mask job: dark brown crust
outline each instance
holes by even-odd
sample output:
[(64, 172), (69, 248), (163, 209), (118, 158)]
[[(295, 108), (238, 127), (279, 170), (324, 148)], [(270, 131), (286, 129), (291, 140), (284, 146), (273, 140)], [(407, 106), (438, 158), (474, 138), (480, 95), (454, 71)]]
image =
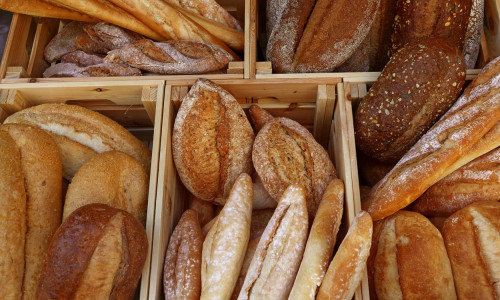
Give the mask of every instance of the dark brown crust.
[(148, 244), (145, 231), (141, 224), (132, 216), (124, 211), (112, 208), (106, 205), (98, 204), (91, 204), (80, 208), (70, 215), (57, 230), (49, 246), (47, 258), (39, 282), (37, 294), (37, 299), (70, 299), (78, 288), (80, 279), (85, 271), (108, 222), (117, 214), (123, 214), (123, 222), (122, 233), (126, 239), (124, 243), (125, 258), (129, 259), (122, 270), (125, 276), (118, 276), (109, 299), (132, 299), (146, 259)]
[(54, 62), (58, 60), (64, 55), (68, 53), (72, 52), (78, 49), (76, 45), (76, 40), (77, 36), (81, 34), (85, 34), (83, 27), (84, 23), (82, 22), (73, 21), (64, 26), (62, 30), (48, 43), (44, 50), (44, 57), (46, 61), (50, 63)]
[(500, 228), (500, 202), (485, 201), (472, 204), (450, 216), (445, 222), (442, 230), (445, 243), (451, 263), (458, 299), (478, 299), (489, 300), (497, 299), (497, 295), (495, 295), (494, 279), (489, 277), (487, 263), (484, 259), (479, 241), (478, 233), (478, 229), (473, 222), (474, 217), (472, 213), (478, 214), (485, 218), (496, 231), (492, 233), (498, 235)]
[(462, 50), (467, 28), (472, 4), (472, 0), (448, 0), (444, 1), (438, 0), (420, 0), (418, 1), (397, 1), (396, 6), (396, 16), (394, 24), (394, 31), (392, 41), (392, 54), (407, 43), (425, 37), (440, 37), (448, 40)]
[(199, 299), (201, 294), (201, 264), (202, 258), (203, 236), (198, 219), (197, 213), (194, 210), (188, 209), (183, 214), (172, 234), (169, 243), (166, 254), (163, 271), (163, 279), (165, 299)]
[(462, 53), (453, 45), (442, 39), (425, 39), (408, 44), (394, 55), (384, 69), (380, 76), (360, 103), (355, 115), (355, 134), (357, 147), (368, 156), (387, 163), (396, 163), (434, 123), (442, 116), (455, 101), (459, 94), (465, 81), (466, 66)]
[(395, 164), (382, 163), (376, 160), (370, 158), (365, 155), (360, 151), (357, 152), (358, 166), (358, 170), (360, 178), (362, 179), (364, 183), (371, 187), (377, 184), (380, 180), (384, 178), (385, 175), (391, 171)]
[[(498, 71), (500, 67), (500, 57), (488, 64), (479, 75), (467, 88), (462, 95), (448, 111), (403, 157), (387, 176), (378, 183), (372, 190), (368, 199), (371, 203), (369, 211), (373, 219), (377, 220), (388, 216), (417, 199), (425, 190), (445, 176), (446, 170), (471, 149), (490, 129), (494, 127), (500, 118), (500, 83)], [(469, 161), (475, 159), (471, 156)], [(462, 165), (468, 162), (464, 161)]]
[(370, 41), (369, 44), (369, 71), (381, 71), (390, 59), (391, 35), (392, 37), (394, 19), (396, 12), (396, 0), (380, 0), (380, 4), (368, 36)]
[(103, 59), (104, 57), (103, 55), (95, 54), (90, 54), (85, 52), (81, 50), (78, 50), (71, 52), (64, 55), (61, 59), (61, 63), (71, 63), (76, 64), (79, 66), (89, 66), (98, 64), (103, 63)]

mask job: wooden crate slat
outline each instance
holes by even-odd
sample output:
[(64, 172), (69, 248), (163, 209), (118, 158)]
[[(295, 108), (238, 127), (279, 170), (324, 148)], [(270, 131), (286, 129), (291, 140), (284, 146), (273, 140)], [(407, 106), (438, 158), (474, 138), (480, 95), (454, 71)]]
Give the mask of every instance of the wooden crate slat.
[(41, 18), (37, 25), (33, 47), (33, 51), (30, 56), (29, 61), (27, 68), (27, 72), (29, 77), (42, 77), (42, 75), (45, 70), (49, 65), (44, 59), (44, 45), (47, 45), (50, 40), (57, 34), (59, 27), (60, 21), (55, 19), (47, 18)]

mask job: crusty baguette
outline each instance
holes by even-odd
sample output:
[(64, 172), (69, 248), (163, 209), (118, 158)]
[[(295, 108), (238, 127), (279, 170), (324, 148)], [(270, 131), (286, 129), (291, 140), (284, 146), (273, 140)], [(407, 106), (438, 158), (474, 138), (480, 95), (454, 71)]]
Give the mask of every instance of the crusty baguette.
[(253, 194), (251, 177), (247, 174), (242, 173), (236, 180), (232, 188), (224, 207), (209, 231), (203, 244), (202, 265), (201, 275), (202, 277), (202, 289), (200, 299), (230, 299), (241, 269), (249, 239), (252, 210)]
[(241, 173), (251, 173), (252, 167), (251, 154), (254, 137), (253, 131), (247, 119), (243, 110), (234, 97), (221, 87), (206, 79), (198, 79), (184, 98), (175, 120), (172, 136), (172, 149), (174, 162), (180, 178), (188, 190), (198, 198), (222, 205), (236, 179)]
[(444, 116), (409, 150), (391, 171), (374, 188), (370, 194), (369, 200), (371, 203), (369, 211), (373, 219), (377, 220), (388, 216), (411, 203), (424, 193), (426, 189), (441, 179), (448, 168), (452, 165), (488, 132), (500, 120), (500, 75), (498, 71), (500, 67), (500, 57), (488, 64), (479, 75), (467, 88), (462, 95)]
[(41, 0), (23, 0), (19, 1), (5, 0), (0, 0), (0, 9), (17, 13), (30, 15), (42, 17), (46, 17), (58, 19), (65, 19), (81, 21), (88, 22), (98, 22), (99, 19), (77, 11), (65, 8), (60, 6), (54, 5), (49, 2)]
[(0, 224), (0, 280), (2, 284), (0, 291), (0, 299), (21, 299), (24, 271), (25, 240), (26, 226), (26, 195), (24, 185), (24, 178), (19, 151), (14, 141), (7, 132), (0, 131), (0, 217), (2, 221)]
[(493, 300), (500, 298), (500, 290), (498, 284), (500, 273), (498, 269), (498, 252), (500, 248), (500, 240), (499, 236), (500, 226), (500, 203), (496, 201), (482, 201), (474, 203), (455, 213), (446, 220), (442, 230), (447, 251), (450, 258), (457, 294), (459, 299)]
[(309, 131), (296, 121), (283, 117), (279, 117), (267, 122), (257, 135), (253, 146), (252, 157), (255, 169), (262, 180), (265, 188), (274, 199), (279, 199), (290, 184), (299, 183), (305, 188), (309, 218), (312, 222), (324, 191), (332, 179), (336, 178), (336, 171), (325, 149), (317, 142)]
[(84, 1), (76, 0), (45, 0), (48, 2), (55, 5), (60, 6), (87, 14), (103, 21), (111, 23), (130, 30), (159, 41), (166, 39), (153, 30), (140, 21), (133, 15), (105, 0), (88, 0)]
[(25, 241), (24, 275), (23, 290), (23, 299), (34, 299), (35, 297), (38, 279), (41, 274), (43, 263), (48, 245), (54, 233), (61, 223), (62, 201), (62, 165), (58, 147), (50, 135), (37, 127), (19, 124), (0, 125), (0, 131), (8, 132), (19, 149), (24, 176), (26, 195), (26, 221), (27, 227)]
[(412, 208), (415, 211), (427, 216), (437, 216), (446, 217), (474, 202), (487, 200), (494, 201), (500, 200), (500, 146), (498, 148), (475, 159), (439, 181), (433, 185), (420, 197), (415, 202)]
[(201, 260), (203, 241), (203, 237), (197, 215), (196, 211), (189, 209), (184, 212), (170, 237), (169, 243), (167, 248), (163, 271), (163, 280), (165, 300), (178, 299), (199, 300), (201, 293)]
[(370, 250), (372, 240), (373, 226), (372, 220), (369, 214), (365, 210), (357, 214), (346, 236), (342, 242), (329, 266), (322, 283), (319, 289), (317, 298), (318, 300), (327, 299), (352, 299), (355, 291), (361, 281), (363, 273), (366, 267), (366, 263)]
[(451, 267), (441, 233), (431, 223), (426, 217), (414, 212), (400, 211), (393, 215), (383, 224), (377, 244), (376, 255), (374, 259), (374, 283), (378, 299), (456, 299), (456, 295)]
[[(118, 150), (128, 154), (138, 160), (149, 170), (151, 162), (151, 152), (146, 145), (135, 137), (121, 125), (101, 114), (79, 106), (62, 104), (40, 104), (20, 111), (8, 117), (3, 123), (19, 123), (35, 125), (51, 133), (66, 137), (71, 140), (89, 148), (99, 153), (112, 150)], [(77, 153), (82, 154), (82, 149), (85, 153), (82, 157), (89, 157), (88, 149), (83, 150), (79, 145)], [(66, 140), (62, 145), (60, 142), (59, 146), (74, 146), (72, 142)], [(68, 156), (74, 152), (71, 149), (67, 150), (61, 149), (61, 153), (65, 152)], [(70, 174), (71, 178), (75, 173)]]
[(290, 185), (284, 192), (272, 217), (262, 235), (250, 265), (242, 288), (238, 298), (240, 300), (251, 299), (286, 299), (289, 294), (303, 255), (304, 248), (306, 243), (308, 227), (308, 220), (305, 196), (305, 190), (299, 185)]
[(50, 299), (133, 299), (145, 262), (148, 251), (148, 242), (145, 229), (134, 217), (125, 211), (113, 208), (103, 204), (90, 204), (78, 209), (65, 220), (58, 229), (50, 242), (42, 274), (38, 283), (37, 298), (41, 300)]
[(343, 211), (344, 195), (344, 187), (343, 182), (339, 179), (333, 179), (330, 183), (325, 191), (312, 225), (303, 255), (302, 261), (290, 294), (288, 299), (309, 299), (314, 300), (325, 275), (332, 258), (337, 235), (340, 225)]
[(119, 151), (109, 151), (94, 156), (82, 165), (75, 175), (67, 190), (63, 213), (63, 220), (67, 218), (70, 214), (78, 208), (91, 203), (101, 203), (127, 211), (135, 217), (140, 222), (144, 225), (146, 224), (146, 215), (148, 195), (148, 189), (149, 177), (147, 171), (141, 163), (132, 157)]

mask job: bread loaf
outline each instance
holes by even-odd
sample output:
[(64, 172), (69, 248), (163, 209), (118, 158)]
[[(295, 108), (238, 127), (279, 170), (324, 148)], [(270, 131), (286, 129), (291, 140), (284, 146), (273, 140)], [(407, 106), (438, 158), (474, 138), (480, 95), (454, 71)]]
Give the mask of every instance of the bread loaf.
[(0, 9), (17, 13), (30, 15), (34, 16), (73, 20), (91, 22), (97, 22), (100, 20), (90, 16), (76, 11), (59, 6), (51, 4), (43, 0), (26, 0), (18, 1), (6, 0), (2, 0), (0, 3)]
[(170, 238), (166, 253), (163, 271), (163, 281), (165, 300), (174, 299), (180, 299), (199, 300), (201, 293), (201, 258), (203, 241), (203, 237), (198, 219), (197, 214), (194, 210), (188, 209), (183, 213)]
[(197, 212), (197, 216), (200, 226), (202, 227), (213, 219), (215, 215), (214, 210), (214, 205), (211, 203), (197, 198), (190, 194), (189, 199), (189, 203), (188, 207), (193, 210)]
[(83, 27), (84, 31), (92, 38), (97, 39), (102, 42), (107, 49), (111, 50), (118, 49), (122, 48), (131, 43), (135, 41), (144, 38), (138, 34), (134, 32), (120, 27), (106, 22), (100, 22), (96, 24), (85, 24)]
[(216, 219), (208, 233), (203, 244), (202, 267), (202, 289), (200, 299), (229, 299), (231, 296), (240, 272), (249, 239), (252, 210), (253, 194), (251, 178), (248, 174), (241, 174), (236, 180), (232, 188), (224, 207)]
[(370, 157), (386, 163), (396, 163), (434, 123), (442, 116), (455, 101), (460, 93), (465, 82), (465, 74), (466, 68), (463, 56), (457, 47), (443, 39), (424, 39), (408, 44), (393, 56), (367, 94), (360, 103), (355, 115), (355, 130), (356, 144), (360, 150)]
[(474, 69), (476, 65), (481, 43), (481, 32), (483, 27), (484, 11), (484, 0), (472, 0), (472, 6), (471, 8), (464, 40), (463, 48), (462, 52), (464, 53), (467, 69)]
[(446, 217), (474, 202), (487, 200), (494, 201), (500, 200), (500, 147), (490, 152), (479, 157), (442, 179), (432, 186), (421, 196), (416, 200), (413, 206), (413, 210), (427, 216), (437, 216)]
[(260, 299), (264, 298), (275, 299), (286, 299), (290, 292), (298, 269), (301, 261), (307, 237), (308, 223), (307, 211), (305, 197), (305, 190), (299, 185), (290, 185), (284, 192), (272, 217), (262, 235), (250, 265), (242, 288), (238, 298), (239, 300), (250, 299)]
[(228, 63), (232, 60), (232, 56), (221, 48), (203, 43), (190, 41), (180, 41), (172, 40), (160, 43), (156, 43), (147, 39), (143, 39), (134, 42), (120, 49), (114, 50), (109, 52), (104, 61), (111, 63), (125, 63), (133, 67), (150, 72), (161, 74), (196, 74), (212, 72), (227, 67)]
[[(89, 66), (103, 63), (104, 61), (103, 60), (104, 56), (97, 54), (89, 54), (81, 50), (78, 50), (68, 53), (61, 57), (61, 63), (68, 63), (75, 64), (81, 67), (82, 66)], [(47, 76), (50, 77), (52, 76)]]
[(2, 285), (0, 292), (0, 299), (21, 299), (24, 271), (25, 242), (26, 226), (26, 195), (24, 185), (24, 178), (19, 151), (14, 140), (10, 137), (9, 133), (0, 130), (0, 217), (2, 221), (0, 224), (0, 278)]
[(76, 64), (70, 63), (61, 63), (53, 65), (46, 69), (43, 74), (43, 78), (76, 77), (99, 77), (122, 76), (140, 76), (142, 75), (140, 70), (129, 66), (125, 64), (115, 63), (109, 63), (105, 62), (99, 64), (81, 67)]
[(443, 234), (446, 246), (451, 263), (457, 295), (459, 299), (498, 299), (500, 293), (497, 282), (500, 275), (498, 268), (498, 249), (500, 249), (500, 240), (499, 236), (500, 224), (500, 203), (489, 201), (482, 201), (474, 203), (455, 213), (446, 220), (443, 229)]
[(329, 266), (318, 292), (317, 300), (326, 299), (352, 299), (356, 289), (361, 281), (363, 272), (365, 269), (366, 263), (370, 250), (372, 239), (373, 226), (371, 217), (367, 212), (361, 211), (355, 218), (351, 225), (347, 234), (338, 249), (332, 261)]
[(274, 117), (267, 111), (263, 109), (260, 106), (253, 104), (249, 106), (249, 112), (250, 118), (254, 126), (256, 132), (259, 132), (266, 123), (274, 119)]
[(369, 44), (369, 71), (381, 71), (390, 59), (391, 38), (393, 31), (393, 25), (396, 12), (396, 0), (380, 0), (380, 4), (375, 16), (372, 26), (368, 35), (370, 43)]
[[(424, 193), (426, 189), (441, 179), (449, 168), (463, 155), (469, 151), (500, 119), (500, 75), (497, 71), (500, 67), (500, 59), (495, 59), (483, 69), (482, 73), (469, 85), (462, 95), (450, 109), (403, 157), (390, 172), (373, 188), (368, 200), (371, 204), (369, 211), (373, 219), (377, 220), (390, 215), (411, 203)], [(476, 157), (469, 157), (470, 161)], [(468, 162), (463, 160), (462, 165)]]
[(224, 203), (230, 189), (238, 176), (242, 173), (251, 173), (252, 165), (250, 156), (254, 137), (253, 131), (242, 109), (234, 97), (218, 85), (205, 79), (198, 79), (183, 100), (175, 120), (172, 136), (172, 147), (174, 162), (181, 180), (189, 191), (198, 198), (220, 204)]
[(24, 259), (23, 299), (34, 299), (35, 297), (38, 279), (41, 274), (43, 264), (49, 242), (61, 222), (62, 202), (62, 165), (58, 147), (56, 143), (49, 134), (36, 127), (18, 124), (0, 125), (0, 131), (5, 131), (11, 136), (19, 150), (24, 177), (24, 188), (26, 192), (25, 204), (26, 208), (26, 228), (24, 252)]
[(332, 258), (336, 240), (342, 217), (344, 198), (344, 187), (343, 182), (339, 179), (333, 179), (330, 183), (325, 191), (312, 225), (303, 255), (302, 261), (288, 299), (310, 299), (314, 300), (330, 263)]
[(113, 208), (103, 204), (89, 204), (78, 209), (65, 220), (56, 232), (50, 243), (47, 256), (40, 279), (38, 283), (37, 299), (133, 299), (134, 294), (145, 262), (148, 249), (148, 242), (144, 228), (136, 219), (125, 211)]
[(44, 58), (47, 62), (51, 63), (56, 61), (66, 54), (77, 50), (76, 41), (77, 36), (81, 34), (85, 34), (83, 27), (84, 23), (82, 22), (73, 21), (64, 26), (61, 31), (56, 34), (47, 45), (44, 50)]
[(456, 299), (456, 295), (450, 263), (441, 234), (426, 218), (419, 214), (414, 212), (400, 211), (392, 216), (385, 222), (378, 239), (374, 264), (374, 282), (377, 296), (379, 300), (388, 299)]
[(76, 171), (86, 159), (92, 156), (92, 151), (100, 153), (112, 150), (118, 150), (128, 154), (138, 160), (149, 170), (151, 162), (151, 152), (146, 145), (141, 142), (122, 126), (114, 121), (98, 113), (82, 107), (74, 105), (58, 104), (40, 104), (20, 111), (8, 117), (3, 123), (19, 123), (33, 125), (37, 126), (52, 134), (55, 138), (60, 148), (63, 159), (63, 173), (67, 179), (71, 179)]
[(327, 186), (332, 179), (336, 178), (336, 171), (325, 149), (318, 144), (310, 132), (297, 122), (287, 118), (279, 117), (267, 122), (257, 135), (253, 146), (252, 157), (255, 169), (262, 180), (265, 188), (274, 199), (279, 199), (288, 186), (295, 183), (302, 185), (306, 192), (306, 199), (309, 218), (313, 219), (320, 201)]
[(146, 222), (146, 213), (148, 202), (148, 195), (149, 177), (147, 171), (141, 163), (132, 157), (119, 151), (109, 151), (94, 156), (82, 165), (73, 178), (67, 190), (63, 214), (63, 220), (67, 218), (74, 210), (87, 204), (94, 203), (100, 203), (124, 210), (130, 213), (140, 222), (145, 226)]

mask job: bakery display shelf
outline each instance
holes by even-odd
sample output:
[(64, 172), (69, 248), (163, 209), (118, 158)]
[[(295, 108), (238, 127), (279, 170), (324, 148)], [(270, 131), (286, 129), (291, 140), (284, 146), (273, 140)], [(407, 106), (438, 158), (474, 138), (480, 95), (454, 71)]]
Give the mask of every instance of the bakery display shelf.
[[(0, 75), (1, 83), (28, 83), (51, 82), (80, 82), (95, 81), (97, 77), (89, 78), (43, 78), (42, 74), (49, 65), (43, 58), (43, 52), (46, 46), (68, 20), (63, 20), (47, 18), (39, 18), (21, 14), (14, 13), (11, 24), (3, 57), (0, 66)], [(249, 78), (250, 58), (249, 52), (250, 48), (249, 39), (252, 26), (250, 18), (250, 1), (256, 0), (220, 0), (219, 3), (230, 13), (244, 25), (245, 35), (245, 49), (240, 61), (231, 62), (226, 70), (219, 74), (204, 74), (203, 77), (216, 79), (225, 78)], [(163, 80), (170, 77), (184, 78), (187, 79), (200, 77), (200, 75), (155, 75), (146, 77), (149, 80)], [(119, 80), (130, 81), (143, 80), (145, 76), (122, 76)], [(117, 80), (118, 77), (100, 77), (99, 80)]]
[[(336, 95), (343, 92), (340, 78), (331, 78), (327, 80), (295, 79), (288, 81), (260, 80), (256, 79), (244, 80), (215, 80), (215, 82), (228, 91), (235, 97), (246, 112), (251, 104), (257, 104), (270, 112), (273, 116), (284, 116), (296, 120), (310, 130), (314, 136), (327, 150), (337, 170), (338, 176), (345, 182), (345, 204), (344, 215), (340, 234), (345, 233), (356, 213), (360, 210), (359, 197), (356, 203), (353, 188), (351, 162), (355, 159), (351, 156), (354, 143), (348, 139), (352, 134), (352, 123), (348, 125), (350, 111), (346, 110), (346, 104), (351, 104), (343, 99), (338, 99)], [(167, 80), (166, 84), (162, 126), (158, 176), (157, 202), (154, 227), (149, 299), (163, 299), (163, 293), (162, 278), (164, 258), (170, 235), (186, 207), (185, 202), (189, 194), (179, 178), (174, 164), (171, 147), (173, 126), (176, 114), (184, 96), (194, 81), (171, 81)], [(366, 276), (355, 295), (355, 299), (364, 299), (363, 294), (368, 292)]]
[(136, 295), (147, 300), (150, 274), (151, 251), (153, 243), (153, 232), (155, 208), (159, 152), (163, 113), (163, 101), (165, 81), (152, 81), (143, 80), (134, 82), (122, 81), (107, 81), (96, 83), (78, 82), (27, 84), (0, 84), (0, 123), (9, 115), (24, 108), (45, 103), (63, 103), (79, 105), (106, 115), (125, 127), (138, 138), (149, 146), (152, 152), (146, 225), (146, 231), (149, 247), (145, 265)]

